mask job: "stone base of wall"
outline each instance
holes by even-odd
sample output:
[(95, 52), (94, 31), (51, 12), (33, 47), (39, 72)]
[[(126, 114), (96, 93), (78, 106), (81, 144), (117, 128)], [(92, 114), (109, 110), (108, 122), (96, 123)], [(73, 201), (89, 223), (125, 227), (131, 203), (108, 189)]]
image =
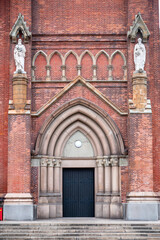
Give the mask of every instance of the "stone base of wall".
[(3, 204), (3, 219), (6, 220), (10, 220), (23, 221), (30, 220), (32, 221), (34, 218), (34, 216), (33, 203), (31, 195), (28, 193), (10, 193), (5, 196), (4, 206)]

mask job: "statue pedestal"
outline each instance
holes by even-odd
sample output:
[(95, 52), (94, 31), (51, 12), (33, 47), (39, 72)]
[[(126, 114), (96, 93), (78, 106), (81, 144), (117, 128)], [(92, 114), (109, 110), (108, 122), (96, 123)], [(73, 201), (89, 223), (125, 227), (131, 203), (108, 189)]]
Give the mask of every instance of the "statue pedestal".
[(21, 74), (17, 73), (13, 75), (13, 102), (15, 110), (19, 110), (24, 109), (26, 104), (27, 98), (27, 85), (28, 81), (27, 76), (26, 74)]
[(132, 77), (133, 91), (133, 103), (135, 108), (138, 109), (142, 110), (145, 109), (145, 108), (147, 104), (147, 76), (146, 72), (141, 72), (143, 73), (138, 72), (134, 72)]

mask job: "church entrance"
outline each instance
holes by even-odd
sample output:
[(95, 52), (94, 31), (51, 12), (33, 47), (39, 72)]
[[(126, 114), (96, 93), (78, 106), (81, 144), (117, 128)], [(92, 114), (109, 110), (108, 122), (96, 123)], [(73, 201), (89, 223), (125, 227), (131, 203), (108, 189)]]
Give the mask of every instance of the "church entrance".
[(67, 169), (63, 169), (63, 217), (94, 217), (94, 169), (92, 168), (65, 168)]
[(122, 218), (122, 208), (120, 192), (120, 181), (121, 177), (120, 166), (121, 159), (125, 157), (123, 154), (124, 150), (123, 140), (118, 128), (110, 117), (102, 112), (90, 103), (89, 106), (82, 100), (77, 100), (77, 103), (71, 102), (56, 113), (48, 118), (37, 140), (36, 152), (40, 154), (36, 156), (36, 160), (39, 164), (39, 194), (37, 210), (38, 218), (76, 217), (118, 218)]

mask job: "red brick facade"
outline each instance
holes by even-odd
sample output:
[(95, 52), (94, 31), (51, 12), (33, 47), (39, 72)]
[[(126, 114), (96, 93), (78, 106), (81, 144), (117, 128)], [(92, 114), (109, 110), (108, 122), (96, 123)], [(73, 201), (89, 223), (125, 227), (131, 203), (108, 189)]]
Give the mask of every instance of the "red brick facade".
[[(74, 0), (56, 1), (44, 0), (29, 1), (9, 0), (1, 0), (0, 19), (0, 92), (0, 196), (4, 198), (6, 193), (31, 193), (35, 204), (38, 204), (39, 180), (39, 168), (30, 164), (31, 158), (38, 154), (36, 150), (37, 138), (48, 118), (61, 107), (74, 100), (80, 99), (93, 104), (111, 118), (119, 130), (123, 140), (125, 150), (122, 154), (128, 158), (128, 166), (120, 166), (120, 194), (122, 203), (126, 203), (129, 192), (160, 192), (160, 139), (159, 135), (160, 129), (160, 109), (159, 105), (160, 99), (159, 45), (158, 0), (153, 1), (147, 0), (140, 1), (136, 0), (112, 0), (104, 1)], [(128, 101), (133, 98), (132, 76), (134, 69), (133, 53), (135, 44), (127, 37), (127, 33), (132, 25), (135, 18), (139, 11), (150, 32), (150, 37), (145, 44), (147, 55), (145, 69), (148, 77), (147, 96), (151, 101), (152, 114), (130, 113)], [(10, 39), (9, 34), (20, 12), (22, 14), (32, 36), (25, 45), (26, 49), (25, 68), (28, 80), (27, 100), (31, 100), (31, 111), (26, 107), (24, 112), (14, 112), (13, 105), (12, 81), (15, 68), (14, 57), (13, 53), (15, 45)], [(77, 83), (67, 90), (63, 91), (79, 74), (93, 89), (82, 83)], [(10, 112), (8, 113), (9, 100), (10, 102)], [(136, 42), (138, 37), (137, 33)]]

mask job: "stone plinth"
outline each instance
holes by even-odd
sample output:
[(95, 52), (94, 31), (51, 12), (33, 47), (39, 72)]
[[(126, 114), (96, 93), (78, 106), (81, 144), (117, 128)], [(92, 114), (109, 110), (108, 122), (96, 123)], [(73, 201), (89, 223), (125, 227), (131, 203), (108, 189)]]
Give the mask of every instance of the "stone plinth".
[(30, 193), (10, 193), (6, 194), (4, 202), (4, 214), (3, 216), (4, 220), (33, 220), (33, 202), (32, 197)]
[(140, 73), (138, 72), (134, 72), (132, 77), (133, 91), (133, 103), (136, 109), (145, 109), (145, 108), (147, 104), (147, 76), (145, 72)]
[(15, 110), (17, 110), (24, 109), (26, 104), (27, 98), (27, 85), (28, 81), (27, 76), (26, 74), (21, 74), (17, 73), (13, 75), (13, 102)]
[(127, 203), (127, 208), (126, 210), (127, 214), (126, 216), (127, 220), (137, 220), (154, 221), (158, 220), (158, 209), (159, 195), (153, 192), (130, 192), (127, 197), (128, 205)]

